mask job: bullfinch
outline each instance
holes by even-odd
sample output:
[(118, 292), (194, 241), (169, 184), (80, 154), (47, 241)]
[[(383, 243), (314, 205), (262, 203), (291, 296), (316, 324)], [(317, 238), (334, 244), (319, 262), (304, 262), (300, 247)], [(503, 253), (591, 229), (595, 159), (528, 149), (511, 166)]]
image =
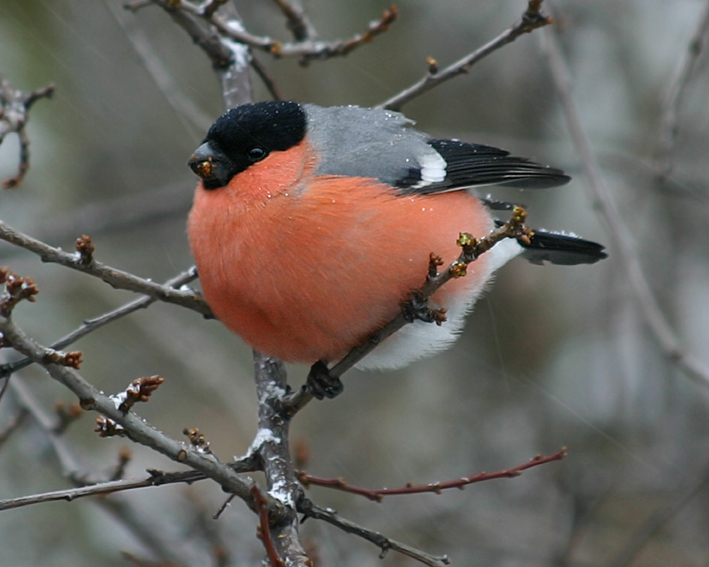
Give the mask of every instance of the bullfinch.
[[(480, 238), (495, 228), (494, 210), (512, 208), (508, 204), (476, 197), (471, 188), (495, 185), (523, 188), (545, 188), (566, 184), (570, 179), (561, 170), (541, 165), (493, 147), (454, 140), (434, 139), (413, 128), (413, 122), (397, 112), (351, 106), (327, 108), (283, 100), (241, 105), (225, 113), (212, 126), (188, 163), (200, 178), (188, 222), (188, 232), (205, 299), (222, 323), (258, 351), (290, 363), (334, 362), (396, 316), (411, 293), (424, 285), (431, 253), (439, 255), (447, 265), (461, 253), (456, 243), (461, 231)], [(536, 231), (529, 242), (505, 239), (468, 266), (467, 276), (449, 281), (430, 298), (431, 308), (447, 308), (447, 321), (440, 326), (416, 321), (397, 332), (357, 364), (360, 369), (394, 369), (449, 347), (461, 330), (465, 316), (490, 281), (494, 271), (519, 254), (536, 263), (591, 264), (605, 257), (603, 246), (571, 235)]]

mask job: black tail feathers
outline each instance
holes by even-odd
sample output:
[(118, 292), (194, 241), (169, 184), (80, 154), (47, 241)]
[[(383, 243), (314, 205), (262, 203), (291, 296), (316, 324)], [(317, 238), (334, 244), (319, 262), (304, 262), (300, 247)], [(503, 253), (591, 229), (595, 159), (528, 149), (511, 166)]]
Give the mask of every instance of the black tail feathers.
[(541, 265), (546, 260), (553, 264), (562, 265), (592, 264), (607, 257), (603, 245), (568, 234), (549, 232), (541, 230), (535, 230), (529, 244), (520, 242), (524, 249), (522, 256), (532, 263)]
[[(539, 230), (534, 230), (529, 244), (519, 241), (524, 250), (521, 256), (532, 263), (541, 265), (546, 261), (558, 265), (593, 264), (607, 257), (604, 246), (595, 242), (583, 239), (575, 235)], [(502, 226), (502, 222), (498, 220), (495, 225)]]

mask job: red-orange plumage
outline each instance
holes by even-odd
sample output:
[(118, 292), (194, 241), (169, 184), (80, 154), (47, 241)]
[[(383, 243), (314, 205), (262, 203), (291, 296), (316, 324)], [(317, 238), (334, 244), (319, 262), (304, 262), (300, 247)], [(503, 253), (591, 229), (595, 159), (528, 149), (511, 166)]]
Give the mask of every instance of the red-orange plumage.
[[(460, 253), (455, 241), (462, 230), (481, 237), (492, 229), (492, 220), (485, 207), (465, 190), (433, 195), (404, 195), (393, 188), (374, 179), (314, 175), (317, 160), (306, 141), (288, 150), (274, 153), (234, 177), (225, 187), (209, 191), (198, 185), (188, 227), (192, 251), (197, 263), (205, 297), (218, 319), (256, 349), (286, 361), (312, 363), (318, 360), (334, 361), (396, 315), (409, 292), (420, 287), (425, 280), (430, 252), (436, 253), (449, 263)], [(481, 288), (489, 275), (488, 260), (484, 255), (472, 265), (467, 277), (447, 283), (433, 298), (433, 303), (444, 306), (455, 296)]]

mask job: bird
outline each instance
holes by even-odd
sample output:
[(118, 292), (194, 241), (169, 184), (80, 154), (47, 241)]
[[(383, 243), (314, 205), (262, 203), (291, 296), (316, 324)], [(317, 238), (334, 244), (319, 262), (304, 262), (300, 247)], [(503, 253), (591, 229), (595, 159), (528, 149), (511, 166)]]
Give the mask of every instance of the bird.
[[(290, 363), (331, 365), (396, 316), (407, 298), (425, 282), (432, 253), (448, 264), (461, 254), (456, 241), (463, 231), (480, 239), (501, 223), (495, 216), (513, 205), (476, 195), (474, 188), (493, 186), (540, 189), (564, 185), (571, 179), (562, 171), (487, 145), (433, 138), (415, 129), (414, 122), (396, 111), (355, 106), (324, 107), (291, 101), (265, 101), (241, 105), (218, 117), (187, 164), (200, 177), (188, 219), (188, 235), (204, 297), (217, 319), (257, 351)], [(452, 346), (463, 327), (465, 317), (492, 280), (493, 273), (518, 254), (533, 262), (567, 265), (592, 264), (606, 257), (603, 245), (570, 234), (536, 230), (528, 241), (506, 238), (468, 266), (467, 276), (449, 281), (428, 300), (432, 308), (446, 308), (446, 321), (440, 326), (417, 320), (393, 334), (356, 365), (361, 369), (393, 370)]]

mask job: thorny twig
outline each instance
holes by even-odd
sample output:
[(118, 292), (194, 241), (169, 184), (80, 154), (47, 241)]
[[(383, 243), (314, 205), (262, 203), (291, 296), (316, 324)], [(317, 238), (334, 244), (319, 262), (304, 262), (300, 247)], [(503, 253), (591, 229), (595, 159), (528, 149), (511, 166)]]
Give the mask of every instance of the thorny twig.
[(409, 483), (404, 487), (388, 489), (369, 489), (351, 485), (341, 478), (330, 479), (312, 476), (303, 471), (298, 472), (298, 480), (307, 488), (311, 485), (325, 487), (363, 496), (370, 500), (380, 502), (385, 496), (418, 494), (423, 493), (434, 493), (439, 494), (443, 491), (454, 488), (461, 489), (468, 485), (489, 480), (505, 478), (514, 478), (520, 476), (523, 471), (551, 462), (564, 459), (567, 455), (567, 449), (563, 448), (556, 453), (547, 456), (537, 455), (531, 460), (523, 464), (508, 469), (489, 473), (483, 472), (471, 476), (449, 481), (422, 485), (414, 485)]
[(379, 105), (379, 107), (391, 110), (399, 110), (408, 102), (439, 85), (453, 78), (466, 73), (478, 62), (500, 48), (516, 40), (519, 36), (550, 24), (553, 20), (541, 12), (541, 5), (543, 0), (529, 0), (528, 6), (520, 22), (480, 48), (455, 62), (442, 70), (438, 70), (438, 65), (434, 58), (427, 58), (428, 72), (417, 82)]

